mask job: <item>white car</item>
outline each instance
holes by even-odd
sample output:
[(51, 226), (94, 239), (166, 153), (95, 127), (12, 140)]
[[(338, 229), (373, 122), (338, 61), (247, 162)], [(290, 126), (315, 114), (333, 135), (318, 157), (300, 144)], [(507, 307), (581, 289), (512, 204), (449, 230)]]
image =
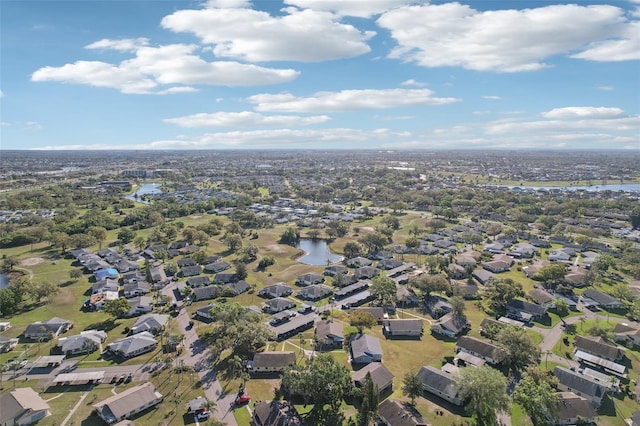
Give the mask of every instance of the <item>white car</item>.
[(196, 414), (196, 419), (199, 420), (205, 420), (209, 419), (210, 415), (210, 412), (208, 411), (201, 411)]

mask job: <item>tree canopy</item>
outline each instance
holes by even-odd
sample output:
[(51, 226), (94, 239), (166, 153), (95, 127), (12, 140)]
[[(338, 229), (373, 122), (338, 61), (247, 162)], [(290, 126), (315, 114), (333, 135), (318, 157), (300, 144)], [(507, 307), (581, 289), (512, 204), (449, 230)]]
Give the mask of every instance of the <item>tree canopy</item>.
[(506, 391), (506, 379), (497, 369), (484, 365), (477, 367), (466, 367), (461, 369), (457, 381), (458, 395), (466, 404), (466, 411), (471, 414), (477, 423), (483, 425), (497, 425), (496, 411), (502, 410), (507, 411), (509, 407), (509, 398)]
[(374, 298), (379, 301), (382, 306), (391, 306), (395, 305), (397, 294), (397, 288), (395, 282), (384, 274), (380, 274), (372, 279), (369, 291)]

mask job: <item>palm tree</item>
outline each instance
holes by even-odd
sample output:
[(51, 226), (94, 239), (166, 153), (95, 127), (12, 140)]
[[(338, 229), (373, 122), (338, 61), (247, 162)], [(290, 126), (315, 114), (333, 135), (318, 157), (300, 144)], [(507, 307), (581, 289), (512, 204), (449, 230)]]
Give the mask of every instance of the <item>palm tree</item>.
[(241, 357), (237, 355), (234, 355), (229, 361), (230, 366), (232, 371), (232, 376), (235, 377), (240, 377), (241, 375), (242, 370), (243, 366), (243, 361)]

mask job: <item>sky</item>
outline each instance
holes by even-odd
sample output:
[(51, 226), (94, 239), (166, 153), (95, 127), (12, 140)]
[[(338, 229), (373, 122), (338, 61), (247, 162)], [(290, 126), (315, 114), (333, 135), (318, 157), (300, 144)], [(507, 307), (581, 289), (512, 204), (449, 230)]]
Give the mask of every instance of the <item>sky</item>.
[(479, 149), (617, 149), (640, 150), (640, 0), (558, 2), (543, 0), (491, 0), (454, 2), (419, 0), (212, 0), (208, 1), (136, 0), (0, 0), (0, 150), (129, 149), (189, 150), (194, 149)]

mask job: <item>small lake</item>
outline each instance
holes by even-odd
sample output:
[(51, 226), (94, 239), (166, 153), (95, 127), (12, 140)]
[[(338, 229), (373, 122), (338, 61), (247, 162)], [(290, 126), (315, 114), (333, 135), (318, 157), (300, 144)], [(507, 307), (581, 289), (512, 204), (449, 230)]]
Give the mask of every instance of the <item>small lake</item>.
[(604, 184), (602, 185), (580, 186), (550, 187), (551, 186), (510, 186), (509, 189), (516, 188), (535, 190), (545, 190), (550, 191), (554, 190), (569, 191), (588, 191), (592, 192), (607, 191), (616, 191), (640, 192), (640, 184)]
[(4, 274), (0, 273), (0, 289), (7, 288), (8, 286), (8, 277)]
[(134, 193), (124, 198), (135, 202), (139, 202), (145, 204), (150, 204), (147, 202), (140, 198), (136, 198), (136, 193), (140, 197), (147, 194), (158, 194), (164, 192), (159, 188), (160, 184), (156, 183), (145, 183), (140, 186)]
[(302, 239), (296, 247), (306, 252), (305, 255), (297, 259), (299, 262), (310, 265), (316, 265), (318, 266), (327, 265), (328, 260), (331, 263), (341, 261), (344, 257), (331, 253), (325, 240), (316, 240)]

